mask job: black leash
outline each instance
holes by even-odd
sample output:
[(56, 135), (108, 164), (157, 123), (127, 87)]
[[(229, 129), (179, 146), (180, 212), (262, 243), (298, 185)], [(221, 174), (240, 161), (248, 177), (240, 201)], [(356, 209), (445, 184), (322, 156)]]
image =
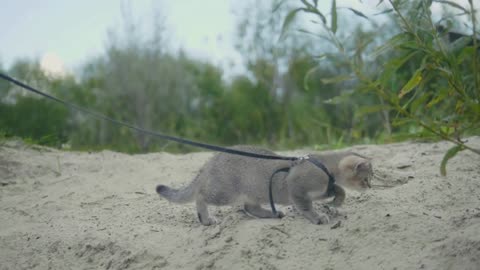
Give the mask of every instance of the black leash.
[[(284, 156), (259, 154), (213, 145), (203, 143), (189, 140), (144, 129), (130, 124), (87, 109), (70, 102), (58, 98), (43, 92), (19, 81), (7, 75), (0, 73), (1, 78), (34, 93), (62, 104), (67, 107), (77, 110), (90, 115), (98, 119), (110, 122), (118, 125), (122, 125), (138, 132), (183, 144), (189, 145), (214, 151), (262, 159), (275, 160), (281, 160), (298, 161), (307, 160), (322, 170), (328, 175), (329, 179), (327, 191), (327, 196), (335, 196), (334, 188), (335, 178), (322, 163), (308, 156), (304, 157), (290, 157)], [(269, 198), (272, 211), (276, 216), (277, 214), (274, 204), (272, 190), (274, 175), (279, 172), (289, 172), (290, 168), (295, 165), (293, 163), (291, 166), (282, 168), (274, 172), (270, 178), (269, 187)]]

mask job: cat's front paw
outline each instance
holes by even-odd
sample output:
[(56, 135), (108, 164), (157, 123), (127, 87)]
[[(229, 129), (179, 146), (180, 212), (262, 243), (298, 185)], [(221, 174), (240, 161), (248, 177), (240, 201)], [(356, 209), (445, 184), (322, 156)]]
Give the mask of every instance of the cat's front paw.
[(321, 224), (328, 224), (329, 222), (329, 217), (325, 214), (322, 214), (318, 215), (315, 219), (311, 220), (312, 222), (313, 223), (318, 225)]
[(199, 220), (201, 221), (202, 225), (207, 226), (209, 226), (217, 224), (217, 222), (215, 218), (209, 217), (207, 218)]
[(280, 219), (284, 217), (286, 215), (281, 211), (277, 211), (276, 214), (276, 218), (279, 218)]

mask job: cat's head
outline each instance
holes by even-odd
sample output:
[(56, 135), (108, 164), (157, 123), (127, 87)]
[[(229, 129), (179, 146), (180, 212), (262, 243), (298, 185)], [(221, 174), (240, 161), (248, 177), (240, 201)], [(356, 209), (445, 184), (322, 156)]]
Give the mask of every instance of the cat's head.
[(371, 179), (373, 175), (373, 171), (371, 163), (369, 159), (363, 158), (356, 155), (348, 155), (340, 160), (338, 167), (341, 177), (340, 181), (341, 181), (340, 185), (344, 185), (345, 187), (357, 190), (362, 191), (371, 187)]

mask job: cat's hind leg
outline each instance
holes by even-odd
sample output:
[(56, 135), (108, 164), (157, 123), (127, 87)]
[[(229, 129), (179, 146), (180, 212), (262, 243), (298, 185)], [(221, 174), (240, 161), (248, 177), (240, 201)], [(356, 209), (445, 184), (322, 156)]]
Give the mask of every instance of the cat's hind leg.
[(210, 216), (208, 210), (208, 206), (207, 204), (201, 196), (198, 196), (196, 199), (197, 215), (199, 219), (199, 220), (203, 225), (208, 226), (216, 224), (216, 220)]

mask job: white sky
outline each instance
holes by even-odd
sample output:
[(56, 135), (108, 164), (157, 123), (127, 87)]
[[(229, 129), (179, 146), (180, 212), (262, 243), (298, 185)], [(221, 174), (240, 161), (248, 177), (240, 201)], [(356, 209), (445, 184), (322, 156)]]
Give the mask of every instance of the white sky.
[[(53, 62), (57, 69), (63, 64), (67, 70), (74, 70), (79, 67), (90, 58), (103, 52), (107, 38), (107, 30), (121, 26), (121, 5), (126, 1), (114, 0), (88, 0), (76, 1), (54, 0), (0, 0), (2, 3), (0, 11), (0, 63), (5, 67), (9, 67), (15, 59), (26, 57), (40, 59), (48, 57), (44, 62)], [(235, 0), (156, 0), (137, 0), (128, 2), (135, 19), (152, 18), (153, 9), (158, 9), (166, 16), (167, 25), (171, 33), (171, 39), (175, 47), (183, 47), (189, 53), (196, 57), (207, 59), (216, 64), (225, 65), (229, 62), (239, 63), (240, 57), (233, 47), (232, 43), (235, 27), (235, 18), (231, 13), (245, 1)], [(369, 15), (379, 11), (375, 7), (379, 0), (337, 0), (337, 6), (343, 6), (356, 8)], [(326, 13), (329, 12), (331, 0), (319, 0), (320, 9)], [(456, 0), (455, 2), (465, 5), (468, 0)], [(440, 10), (437, 5), (434, 10)]]
[[(4, 67), (10, 66), (15, 59), (27, 57), (41, 59), (45, 54), (57, 56), (69, 70), (79, 66), (90, 58), (103, 52), (107, 38), (107, 30), (120, 27), (122, 19), (121, 10), (122, 1), (110, 0), (90, 0), (74, 1), (52, 0), (1, 0), (0, 19), (1, 30), (0, 39), (0, 61)], [(131, 12), (136, 20), (146, 18), (149, 22), (153, 15), (153, 7), (158, 8), (167, 18), (167, 24), (172, 34), (173, 46), (183, 47), (189, 52), (197, 56), (218, 60), (232, 53), (233, 49), (229, 40), (234, 32), (234, 19), (230, 11), (230, 3), (235, 1), (215, 0), (196, 1), (190, 0), (164, 0), (160, 1), (144, 0), (129, 1)], [(224, 41), (217, 41), (217, 36), (222, 36)]]

